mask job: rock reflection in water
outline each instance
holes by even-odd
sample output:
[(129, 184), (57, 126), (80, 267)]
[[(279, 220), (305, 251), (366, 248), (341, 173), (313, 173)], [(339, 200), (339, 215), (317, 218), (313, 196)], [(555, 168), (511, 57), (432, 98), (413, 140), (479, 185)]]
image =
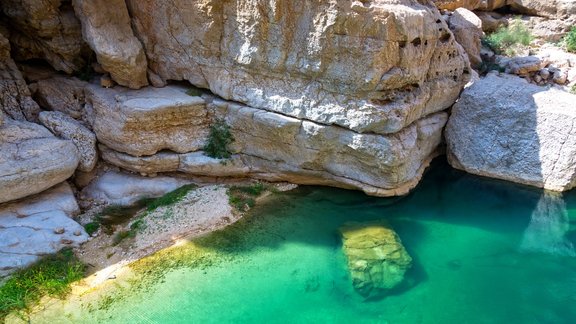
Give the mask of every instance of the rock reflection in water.
[(566, 234), (569, 230), (569, 219), (565, 202), (561, 193), (544, 191), (538, 203), (531, 216), (530, 222), (523, 235), (520, 250), (524, 252), (534, 252), (562, 256), (576, 256), (576, 253), (572, 242), (566, 238)]

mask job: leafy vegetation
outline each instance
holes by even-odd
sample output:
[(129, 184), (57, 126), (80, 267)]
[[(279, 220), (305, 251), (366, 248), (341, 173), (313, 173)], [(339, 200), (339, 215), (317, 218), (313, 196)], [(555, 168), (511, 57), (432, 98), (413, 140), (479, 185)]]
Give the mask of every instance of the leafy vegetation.
[(88, 235), (91, 236), (96, 232), (97, 232), (100, 227), (100, 223), (97, 221), (93, 221), (95, 222), (91, 222), (84, 225), (84, 227)]
[(46, 257), (30, 267), (16, 272), (4, 285), (0, 287), (0, 319), (4, 319), (10, 312), (24, 310), (35, 303), (39, 301), (42, 296), (47, 295), (60, 298), (66, 297), (70, 290), (70, 283), (83, 278), (85, 271), (85, 266), (75, 256), (71, 249), (64, 249), (54, 255)]
[(488, 46), (498, 54), (514, 55), (516, 49), (519, 45), (528, 46), (533, 39), (533, 37), (528, 29), (519, 18), (512, 21), (507, 27), (501, 27), (495, 32), (489, 35), (483, 40), (484, 44)]
[(223, 159), (224, 158), (230, 158), (231, 154), (228, 149), (228, 145), (232, 143), (234, 140), (233, 136), (230, 131), (230, 127), (222, 120), (218, 120), (210, 126), (210, 130), (207, 143), (203, 149), (206, 155), (213, 158)]
[(576, 94), (576, 84), (575, 84), (571, 86), (570, 91), (572, 94)]
[(566, 49), (567, 51), (576, 53), (576, 27), (572, 27), (572, 28), (568, 34), (564, 37), (564, 41), (566, 46)]
[(237, 210), (242, 212), (254, 207), (255, 203), (255, 199), (261, 195), (267, 188), (264, 184), (258, 182), (253, 184), (249, 186), (233, 186), (229, 188), (227, 192), (229, 199), (229, 203)]

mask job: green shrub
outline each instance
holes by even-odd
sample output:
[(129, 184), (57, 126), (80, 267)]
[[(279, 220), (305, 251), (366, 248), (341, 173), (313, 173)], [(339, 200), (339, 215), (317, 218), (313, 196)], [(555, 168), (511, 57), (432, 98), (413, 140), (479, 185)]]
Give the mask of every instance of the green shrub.
[(570, 91), (572, 94), (576, 94), (576, 84), (575, 84), (571, 86)]
[(572, 28), (568, 34), (564, 37), (564, 41), (566, 46), (566, 49), (567, 51), (576, 53), (576, 27), (572, 27)]
[(71, 290), (69, 284), (84, 277), (85, 267), (76, 257), (71, 249), (64, 249), (56, 254), (46, 257), (30, 267), (17, 272), (0, 287), (0, 320), (4, 319), (10, 312), (22, 310), (26, 309), (30, 306), (39, 301), (42, 296), (47, 295), (62, 298)]
[(158, 198), (154, 199), (145, 199), (144, 203), (146, 206), (147, 211), (153, 211), (159, 207), (171, 205), (183, 199), (189, 192), (198, 187), (193, 184), (189, 184), (180, 187)]
[(484, 44), (488, 46), (497, 53), (500, 54), (504, 53), (508, 55), (514, 55), (514, 46), (521, 45), (528, 46), (533, 39), (531, 33), (522, 22), (520, 19), (515, 19), (506, 27), (501, 27), (495, 32), (489, 35), (483, 40)]
[(230, 131), (230, 127), (222, 120), (217, 120), (214, 124), (210, 126), (210, 131), (207, 142), (203, 149), (206, 155), (213, 158), (223, 159), (224, 158), (230, 158), (231, 154), (228, 149), (228, 145), (232, 143), (234, 139)]
[(91, 236), (96, 232), (97, 232), (100, 227), (100, 223), (98, 222), (91, 222), (84, 225), (85, 230), (89, 236)]

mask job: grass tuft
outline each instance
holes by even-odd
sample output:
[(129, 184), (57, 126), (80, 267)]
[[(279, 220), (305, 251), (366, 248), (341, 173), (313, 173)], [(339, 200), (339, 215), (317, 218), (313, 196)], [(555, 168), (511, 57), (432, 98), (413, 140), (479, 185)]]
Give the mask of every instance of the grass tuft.
[(190, 87), (186, 92), (186, 94), (193, 97), (197, 97), (202, 95), (202, 91), (199, 89), (195, 87)]
[(96, 232), (97, 232), (100, 227), (100, 223), (96, 221), (95, 222), (91, 222), (84, 225), (84, 227), (88, 235), (91, 236)]
[(197, 186), (193, 184), (189, 184), (183, 186), (160, 197), (155, 199), (147, 200), (145, 201), (147, 211), (153, 211), (159, 207), (171, 205), (181, 200), (191, 191), (197, 188)]
[(229, 198), (229, 203), (237, 210), (242, 212), (246, 211), (255, 206), (256, 198), (260, 196), (268, 188), (263, 184), (258, 182), (248, 186), (232, 186), (228, 189), (227, 193)]
[(75, 256), (71, 249), (64, 249), (56, 254), (47, 257), (26, 269), (21, 270), (15, 273), (4, 285), (0, 287), (0, 319), (4, 319), (10, 312), (25, 310), (37, 302), (45, 295), (61, 298), (65, 297), (70, 291), (70, 283), (83, 278), (86, 267)]

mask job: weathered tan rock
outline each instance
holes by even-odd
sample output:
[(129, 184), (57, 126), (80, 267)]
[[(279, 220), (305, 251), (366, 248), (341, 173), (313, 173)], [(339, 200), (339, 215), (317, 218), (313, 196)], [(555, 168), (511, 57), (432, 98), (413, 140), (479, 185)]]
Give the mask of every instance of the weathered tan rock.
[(250, 106), (324, 124), (334, 124), (360, 132), (394, 133), (423, 117), (445, 109), (452, 104), (469, 78), (469, 67), (463, 50), (455, 41), (437, 9), (429, 2), (424, 3), (407, 0), (382, 0), (366, 1), (362, 4), (346, 0), (315, 1), (287, 0), (264, 2), (253, 0), (179, 0), (175, 1), (129, 0), (128, 5), (138, 38), (143, 42), (151, 70), (163, 80), (187, 80), (196, 86), (209, 89), (223, 98), (244, 103)]
[(88, 236), (83, 227), (71, 218), (80, 212), (74, 196), (70, 187), (66, 182), (34, 196), (12, 203), (0, 204), (0, 279), (21, 268), (28, 266), (37, 261), (43, 256), (54, 253), (65, 247), (76, 246), (88, 240)]
[(518, 12), (529, 15), (540, 16), (551, 18), (559, 17), (557, 18), (567, 17), (572, 15), (576, 15), (576, 2), (573, 0), (507, 0), (507, 4), (511, 6), (511, 8)]
[(479, 67), (482, 62), (480, 55), (481, 43), (481, 38), (483, 37), (482, 22), (474, 13), (469, 10), (462, 8), (457, 8), (449, 18), (448, 23), (457, 41), (465, 50), (468, 56), (471, 65), (475, 68)]
[(439, 9), (443, 9), (453, 11), (459, 8), (464, 8), (470, 10), (474, 10), (481, 6), (482, 2), (482, 0), (435, 0), (433, 1)]
[(84, 38), (96, 54), (98, 61), (104, 70), (108, 71), (114, 81), (121, 85), (135, 89), (148, 85), (147, 76), (147, 65), (146, 58), (141, 44), (135, 36), (131, 27), (130, 17), (124, 0), (73, 0), (74, 9), (82, 24), (82, 33)]
[(61, 76), (57, 76), (52, 78), (41, 80), (37, 82), (36, 90), (34, 97), (41, 106), (49, 110), (58, 111), (66, 114), (75, 119), (81, 119), (83, 113), (85, 101), (84, 89), (87, 83), (76, 78), (65, 77)]
[(26, 84), (19, 70), (10, 56), (10, 45), (8, 40), (0, 32), (0, 110), (2, 110), (12, 119), (24, 121), (25, 120), (36, 121), (40, 108), (36, 102), (31, 98), (29, 89)]
[(478, 12), (474, 12), (481, 21), (482, 25), (482, 31), (489, 33), (496, 31), (499, 27), (504, 26), (508, 24), (507, 20), (505, 19), (499, 14), (492, 12)]
[(417, 184), (424, 169), (434, 155), (441, 140), (441, 132), (446, 120), (445, 112), (431, 115), (414, 123), (393, 135), (362, 134), (339, 127), (323, 125), (212, 98), (207, 98), (209, 112), (216, 119), (224, 120), (230, 127), (235, 140), (230, 147), (233, 157), (225, 161), (209, 158), (198, 152), (180, 154), (164, 151), (151, 156), (138, 157), (116, 151), (104, 146), (100, 146), (104, 160), (110, 163), (132, 171), (148, 174), (177, 171), (199, 176), (222, 177), (250, 177), (273, 181), (286, 181), (302, 184), (328, 185), (362, 190), (371, 195), (386, 196), (405, 194)]
[(84, 62), (80, 55), (85, 44), (82, 38), (80, 25), (69, 2), (58, 0), (37, 1), (29, 0), (25, 1), (19, 0), (2, 0), (0, 4), (0, 8), (8, 20), (11, 27), (10, 41), (13, 45), (14, 57), (22, 60), (35, 59), (39, 58), (47, 61), (57, 70), (69, 73), (80, 70), (83, 66)]
[(482, 0), (478, 8), (480, 10), (488, 11), (492, 11), (503, 7), (506, 5), (507, 0)]
[(505, 66), (506, 72), (519, 75), (526, 75), (531, 72), (535, 72), (539, 70), (546, 66), (541, 59), (535, 56), (526, 56), (524, 57), (515, 57), (509, 60)]
[(0, 203), (22, 198), (45, 190), (69, 178), (77, 167), (79, 161), (77, 149), (71, 141), (57, 139), (45, 128), (36, 124), (6, 119), (0, 128), (0, 178)]
[(360, 295), (366, 298), (384, 297), (389, 290), (398, 286), (404, 279), (405, 274), (412, 264), (412, 259), (405, 249), (396, 233), (385, 224), (375, 223), (364, 224), (360, 223), (349, 223), (340, 228), (343, 241), (343, 249), (348, 261), (348, 266), (354, 287)]
[(149, 87), (139, 90), (131, 90), (120, 87), (106, 89), (92, 85), (86, 88), (87, 102), (87, 108), (92, 110), (87, 118), (90, 122), (99, 142), (117, 151), (124, 152), (135, 156), (150, 155), (165, 149), (181, 153), (195, 151), (203, 147), (208, 130), (208, 118), (204, 100), (199, 97), (191, 96), (186, 94), (187, 88), (179, 86), (170, 86), (162, 88), (155, 88)]
[(556, 89), (548, 89), (527, 83), (525, 80), (514, 76), (489, 74), (487, 77), (478, 81), (464, 91), (460, 99), (454, 106), (446, 131), (446, 136), (449, 162), (452, 166), (474, 174), (507, 180), (557, 191), (569, 190), (576, 185), (576, 111), (574, 107), (576, 95)]
[(96, 148), (96, 136), (82, 124), (71, 117), (63, 113), (54, 111), (54, 112), (45, 111), (40, 113), (39, 118), (42, 124), (46, 127), (55, 135), (60, 138), (72, 141), (76, 147), (79, 153), (79, 159), (78, 170), (85, 172), (89, 172), (95, 167), (98, 160), (98, 156)]

